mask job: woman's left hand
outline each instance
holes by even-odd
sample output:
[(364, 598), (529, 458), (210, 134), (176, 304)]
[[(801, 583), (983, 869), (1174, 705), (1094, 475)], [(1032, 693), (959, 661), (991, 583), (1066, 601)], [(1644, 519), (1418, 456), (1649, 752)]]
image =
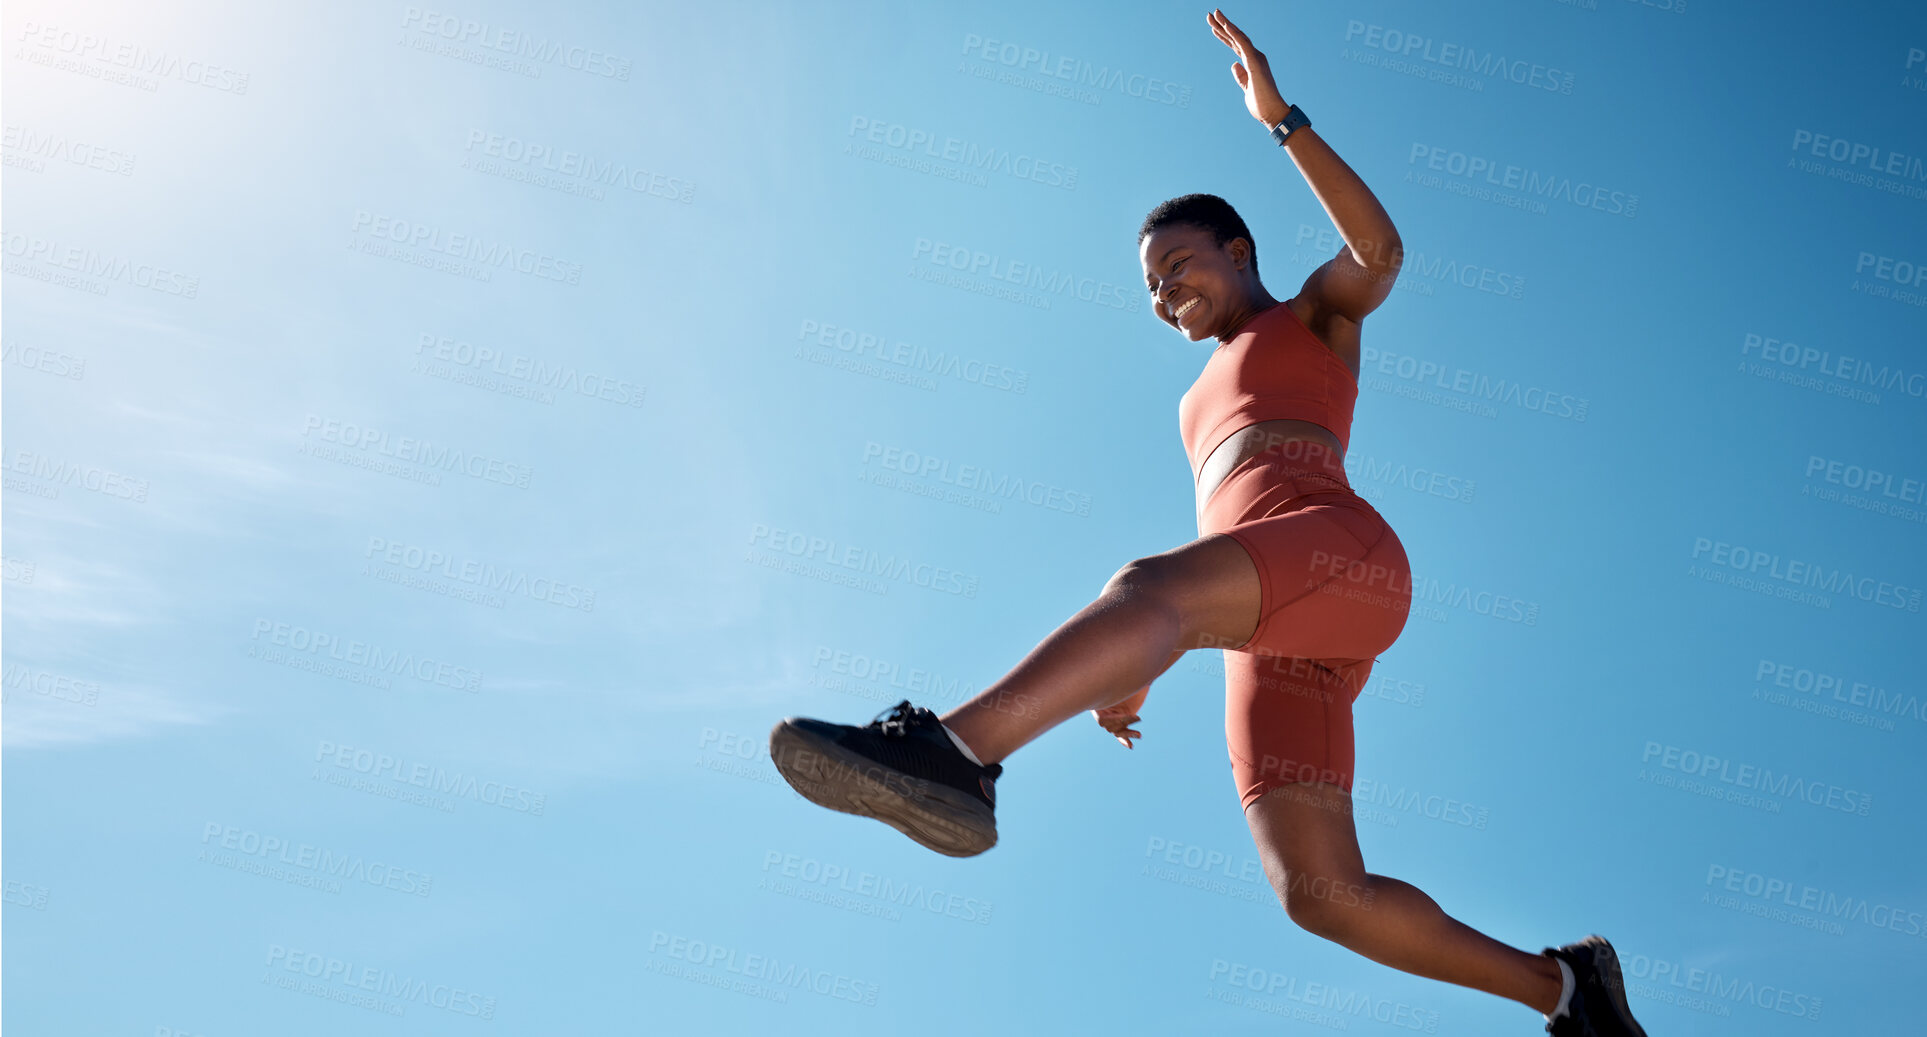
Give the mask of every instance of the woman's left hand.
[(1224, 16), (1221, 10), (1214, 10), (1206, 16), (1214, 34), (1237, 54), (1240, 60), (1231, 66), (1233, 75), (1244, 94), (1247, 110), (1268, 128), (1285, 119), (1289, 109), (1277, 89), (1264, 54), (1255, 47), (1247, 36)]

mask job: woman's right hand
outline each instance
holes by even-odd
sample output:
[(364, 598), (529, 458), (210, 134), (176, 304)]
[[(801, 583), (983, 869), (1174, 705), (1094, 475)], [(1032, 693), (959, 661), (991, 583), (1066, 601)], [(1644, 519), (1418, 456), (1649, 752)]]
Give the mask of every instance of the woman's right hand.
[(1147, 697), (1150, 689), (1146, 688), (1128, 699), (1110, 706), (1092, 711), (1093, 716), (1100, 725), (1128, 749), (1135, 748), (1131, 739), (1142, 737), (1141, 733), (1132, 727), (1141, 720), (1138, 713)]

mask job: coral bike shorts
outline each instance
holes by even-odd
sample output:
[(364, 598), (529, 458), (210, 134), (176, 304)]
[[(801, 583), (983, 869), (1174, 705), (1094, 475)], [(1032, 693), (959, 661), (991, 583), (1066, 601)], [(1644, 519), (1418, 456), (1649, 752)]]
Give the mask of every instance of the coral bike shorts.
[(1271, 789), (1304, 782), (1329, 783), (1351, 790), (1354, 762), (1352, 707), (1380, 654), (1392, 645), (1405, 626), (1411, 602), (1411, 573), (1403, 546), (1384, 518), (1351, 489), (1340, 456), (1324, 443), (1299, 440), (1279, 444), (1244, 461), (1215, 488), (1199, 513), (1199, 535), (1221, 533), (1240, 542), (1255, 563), (1261, 584), (1261, 610), (1255, 631), (1243, 645), (1225, 650), (1227, 748), (1242, 804), (1247, 808)]

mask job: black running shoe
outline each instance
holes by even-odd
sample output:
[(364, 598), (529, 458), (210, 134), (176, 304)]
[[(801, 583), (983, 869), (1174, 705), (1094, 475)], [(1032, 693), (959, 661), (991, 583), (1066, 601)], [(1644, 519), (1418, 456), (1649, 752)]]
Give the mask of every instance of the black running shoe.
[(1646, 1037), (1644, 1029), (1634, 1020), (1626, 999), (1624, 984), (1616, 954), (1610, 943), (1602, 937), (1593, 935), (1580, 942), (1541, 952), (1567, 963), (1573, 973), (1575, 987), (1566, 1014), (1551, 1020), (1545, 1030), (1554, 1037)]
[(996, 844), (994, 781), (1002, 774), (1002, 765), (981, 766), (971, 763), (953, 743), (934, 713), (904, 700), (862, 728), (799, 717), (784, 718), (771, 729), (770, 749), (776, 768), (797, 792), (812, 802), (834, 810), (880, 820), (934, 851), (956, 857), (975, 856)]

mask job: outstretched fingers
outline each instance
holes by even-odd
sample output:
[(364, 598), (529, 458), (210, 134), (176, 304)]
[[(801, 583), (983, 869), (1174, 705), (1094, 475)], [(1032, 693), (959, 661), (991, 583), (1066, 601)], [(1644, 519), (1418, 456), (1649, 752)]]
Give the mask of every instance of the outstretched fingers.
[(1221, 11), (1215, 10), (1207, 13), (1207, 22), (1216, 37), (1235, 52), (1239, 52), (1239, 45), (1234, 39), (1226, 27), (1230, 25), (1229, 21), (1225, 19)]
[[(1222, 16), (1221, 12), (1214, 11), (1207, 14), (1207, 21), (1216, 37), (1238, 54), (1241, 59), (1245, 58), (1245, 52), (1220, 23)], [(1231, 70), (1237, 83), (1242, 90), (1249, 87), (1249, 76), (1243, 61), (1233, 62)]]
[(1239, 29), (1219, 10), (1214, 10), (1206, 16), (1215, 36), (1242, 59), (1232, 65), (1233, 75), (1241, 88), (1249, 88), (1251, 81), (1251, 72), (1255, 71), (1268, 76), (1265, 56), (1253, 45), (1248, 36)]
[(1212, 23), (1214, 33), (1248, 61), (1255, 55), (1262, 61), (1262, 55), (1258, 53), (1248, 36), (1225, 16), (1220, 9), (1207, 18), (1216, 18)]

